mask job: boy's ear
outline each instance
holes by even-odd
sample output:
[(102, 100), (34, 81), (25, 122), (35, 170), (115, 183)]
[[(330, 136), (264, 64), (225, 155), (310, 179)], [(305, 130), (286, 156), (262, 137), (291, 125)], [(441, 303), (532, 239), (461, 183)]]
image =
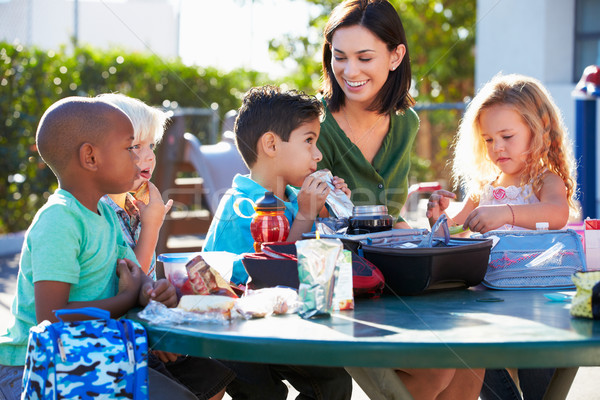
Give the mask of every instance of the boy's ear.
[(258, 146), (263, 153), (270, 157), (274, 157), (276, 153), (277, 149), (278, 141), (278, 136), (271, 132), (266, 132), (260, 137), (259, 142), (259, 146)]
[(96, 155), (96, 150), (92, 144), (86, 142), (81, 145), (79, 149), (79, 160), (81, 167), (87, 170), (91, 171), (95, 171), (98, 169), (98, 165)]

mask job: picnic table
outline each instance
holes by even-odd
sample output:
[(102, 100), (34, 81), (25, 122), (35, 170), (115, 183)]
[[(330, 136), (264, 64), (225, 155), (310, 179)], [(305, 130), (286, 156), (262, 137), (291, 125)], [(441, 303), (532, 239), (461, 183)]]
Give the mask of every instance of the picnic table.
[[(356, 299), (355, 311), (334, 312), (330, 318), (304, 320), (295, 314), (248, 320), (237, 319), (225, 324), (207, 323), (169, 326), (157, 325), (141, 320), (147, 329), (151, 348), (198, 356), (238, 361), (345, 367), (370, 398), (411, 398), (391, 368), (558, 368), (546, 395), (548, 399), (565, 398), (579, 366), (600, 366), (600, 321), (572, 318), (569, 313), (570, 302), (550, 301), (543, 295), (551, 290), (493, 291), (477, 287), (469, 289), (442, 291), (414, 296), (395, 297), (391, 296), (374, 299)], [(138, 314), (132, 311), (128, 317), (136, 319)]]

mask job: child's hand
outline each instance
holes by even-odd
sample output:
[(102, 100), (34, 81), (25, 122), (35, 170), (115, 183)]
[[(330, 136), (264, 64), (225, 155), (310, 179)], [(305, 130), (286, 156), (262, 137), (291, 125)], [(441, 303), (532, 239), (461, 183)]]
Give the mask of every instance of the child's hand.
[(450, 199), (454, 199), (456, 196), (455, 194), (449, 191), (443, 190), (435, 190), (430, 197), (427, 206), (426, 217), (430, 219), (430, 222), (435, 222), (443, 212), (449, 207)]
[(308, 221), (314, 220), (318, 215), (325, 203), (327, 195), (329, 194), (330, 190), (327, 184), (323, 181), (309, 175), (304, 181), (302, 186), (298, 194), (297, 199), (299, 208), (297, 218), (301, 218)]
[(142, 201), (136, 199), (135, 204), (138, 209), (139, 209), (141, 222), (144, 227), (152, 225), (159, 228), (162, 224), (166, 214), (168, 213), (172, 206), (174, 200), (169, 199), (165, 205), (160, 192), (156, 186), (152, 182), (148, 181), (149, 197), (149, 201), (147, 205)]
[(164, 351), (158, 350), (150, 350), (150, 352), (156, 356), (164, 363), (173, 362), (177, 360), (179, 356), (179, 354)]
[(344, 179), (336, 176), (333, 176), (333, 178), (332, 182), (335, 188), (343, 191), (348, 197), (349, 199), (351, 196), (351, 191), (346, 183)]
[(117, 262), (117, 268), (116, 273), (119, 278), (118, 293), (128, 292), (131, 293), (138, 293), (142, 284), (143, 276), (143, 272), (136, 263), (128, 259), (119, 259)]
[(506, 224), (511, 224), (512, 220), (512, 214), (509, 208), (504, 205), (488, 205), (484, 206), (480, 206), (474, 209), (467, 217), (464, 223), (464, 226), (469, 228), (471, 231), (483, 233), (499, 228)]
[(148, 304), (150, 300), (154, 300), (163, 304), (170, 308), (175, 307), (178, 301), (175, 288), (167, 279), (161, 279), (156, 281), (150, 281), (145, 283), (140, 291), (139, 301), (140, 305), (144, 306)]

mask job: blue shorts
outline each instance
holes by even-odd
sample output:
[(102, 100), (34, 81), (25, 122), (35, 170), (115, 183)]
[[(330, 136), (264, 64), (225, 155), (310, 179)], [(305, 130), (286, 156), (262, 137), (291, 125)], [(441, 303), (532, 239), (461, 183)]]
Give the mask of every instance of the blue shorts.
[(0, 398), (7, 400), (20, 400), (22, 389), (22, 381), (24, 370), (24, 366), (8, 366), (0, 365)]

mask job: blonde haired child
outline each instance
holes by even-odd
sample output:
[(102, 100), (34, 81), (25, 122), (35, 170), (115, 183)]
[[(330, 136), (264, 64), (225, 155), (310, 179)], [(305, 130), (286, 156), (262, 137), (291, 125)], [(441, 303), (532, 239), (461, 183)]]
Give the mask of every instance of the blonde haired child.
[(134, 135), (133, 150), (139, 157), (138, 165), (141, 171), (139, 178), (135, 180), (130, 192), (134, 192), (143, 184), (147, 182), (150, 196), (147, 204), (134, 198), (129, 192), (105, 195), (101, 200), (107, 204), (117, 213), (122, 230), (129, 246), (133, 248), (140, 265), (145, 273), (155, 280), (156, 276), (155, 265), (156, 265), (155, 250), (158, 239), (159, 232), (166, 214), (171, 209), (172, 199), (165, 204), (160, 193), (154, 184), (149, 181), (156, 166), (155, 148), (162, 138), (168, 117), (166, 113), (157, 108), (151, 107), (140, 100), (117, 93), (99, 94), (100, 99), (116, 106), (129, 116), (134, 128)]
[[(98, 95), (100, 99), (121, 109), (130, 119), (133, 125), (134, 137), (132, 147), (133, 151), (138, 157), (137, 164), (140, 170), (139, 178), (135, 180), (129, 192), (104, 195), (101, 200), (112, 208), (117, 214), (121, 229), (128, 244), (134, 251), (143, 271), (154, 280), (156, 279), (155, 264), (155, 249), (160, 229), (166, 214), (174, 201), (170, 200), (165, 204), (157, 187), (149, 181), (156, 166), (155, 147), (161, 140), (168, 117), (166, 113), (137, 99), (116, 93)], [(218, 360), (180, 355), (163, 351), (151, 350), (149, 354), (149, 367), (182, 384), (196, 397), (211, 400), (218, 400), (223, 398), (227, 384), (234, 379), (235, 374)], [(142, 184), (147, 182), (149, 191), (149, 203), (135, 199), (130, 192), (136, 191)]]
[[(574, 160), (566, 129), (562, 121), (560, 112), (549, 93), (537, 79), (515, 74), (505, 75), (499, 74), (487, 83), (469, 104), (458, 131), (453, 162), (453, 175), (455, 186), (464, 189), (468, 196), (461, 209), (451, 220), (474, 232), (485, 232), (497, 229), (535, 229), (537, 222), (549, 222), (549, 229), (559, 229), (565, 226), (570, 216), (576, 216), (578, 211), (575, 201), (576, 183), (574, 173)], [(456, 197), (451, 191), (439, 190), (430, 197), (426, 214), (432, 225), (448, 207), (450, 199)]]

